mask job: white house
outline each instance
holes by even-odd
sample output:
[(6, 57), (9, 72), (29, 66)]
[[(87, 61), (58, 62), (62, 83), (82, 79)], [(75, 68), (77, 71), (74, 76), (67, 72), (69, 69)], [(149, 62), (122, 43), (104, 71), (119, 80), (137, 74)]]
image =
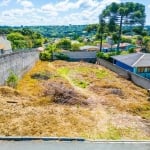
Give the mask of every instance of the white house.
[(12, 52), (11, 42), (8, 40), (7, 41), (7, 37), (4, 35), (0, 35), (0, 55), (4, 54), (8, 54)]

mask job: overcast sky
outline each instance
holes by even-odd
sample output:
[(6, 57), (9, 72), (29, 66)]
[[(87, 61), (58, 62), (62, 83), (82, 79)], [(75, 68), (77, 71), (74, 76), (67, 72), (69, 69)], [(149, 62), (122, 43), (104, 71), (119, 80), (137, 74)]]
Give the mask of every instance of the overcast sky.
[(105, 7), (113, 2), (117, 2), (117, 3), (130, 1), (131, 2), (137, 2), (142, 3), (145, 5), (146, 9), (146, 16), (147, 14), (146, 23), (148, 25), (150, 25), (150, 0), (0, 0), (0, 25), (13, 25), (17, 26), (24, 25), (59, 25), (80, 24), (87, 24), (98, 23), (98, 16)]

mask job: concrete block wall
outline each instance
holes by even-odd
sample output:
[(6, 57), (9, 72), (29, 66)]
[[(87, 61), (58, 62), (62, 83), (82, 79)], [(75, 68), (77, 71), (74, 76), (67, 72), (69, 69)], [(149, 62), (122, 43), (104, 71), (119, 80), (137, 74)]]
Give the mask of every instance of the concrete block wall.
[(128, 71), (117, 66), (112, 64), (112, 63), (109, 62), (105, 60), (98, 58), (97, 57), (97, 61), (96, 63), (105, 67), (118, 74), (128, 79), (131, 79), (132, 82), (141, 87), (146, 89), (150, 89), (150, 80), (149, 80), (138, 75)]
[[(67, 55), (70, 59), (70, 61), (82, 61), (91, 62), (95, 63), (96, 61), (96, 51), (77, 51), (73, 52), (69, 51), (64, 51), (63, 53)], [(54, 57), (54, 59), (58, 59), (55, 57)], [(55, 55), (55, 53), (53, 54)]]
[(137, 85), (142, 87), (146, 89), (150, 89), (150, 80), (140, 76), (136, 74), (131, 73), (131, 80)]
[(39, 52), (35, 50), (31, 50), (33, 51), (25, 51), (13, 53), (1, 56), (0, 57), (0, 85), (6, 84), (5, 83), (5, 82), (7, 79), (10, 73), (10, 71), (12, 71), (20, 77), (27, 71), (32, 67), (39, 58)]
[(129, 77), (129, 72), (117, 66), (116, 66), (109, 62), (105, 60), (101, 59), (98, 58), (96, 63), (105, 67), (114, 72), (115, 72), (121, 76), (122, 76), (128, 79), (130, 76)]

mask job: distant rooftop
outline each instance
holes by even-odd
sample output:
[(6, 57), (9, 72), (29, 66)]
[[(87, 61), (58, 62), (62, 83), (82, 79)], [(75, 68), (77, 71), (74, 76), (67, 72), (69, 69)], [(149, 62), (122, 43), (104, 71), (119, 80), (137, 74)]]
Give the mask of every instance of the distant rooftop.
[(95, 51), (99, 50), (99, 47), (97, 46), (93, 46), (88, 45), (80, 47), (80, 50), (86, 50), (91, 51)]
[[(125, 47), (133, 44), (129, 43), (120, 43), (120, 47), (119, 45), (120, 48)], [(117, 44), (116, 44), (112, 46), (115, 47), (113, 48), (117, 47)]]
[(133, 67), (143, 67), (150, 66), (150, 54), (146, 53), (132, 53), (134, 54), (120, 55), (116, 56), (112, 56), (112, 58), (121, 62), (123, 62), (123, 63)]
[(0, 44), (0, 49), (4, 49), (4, 45), (2, 44)]

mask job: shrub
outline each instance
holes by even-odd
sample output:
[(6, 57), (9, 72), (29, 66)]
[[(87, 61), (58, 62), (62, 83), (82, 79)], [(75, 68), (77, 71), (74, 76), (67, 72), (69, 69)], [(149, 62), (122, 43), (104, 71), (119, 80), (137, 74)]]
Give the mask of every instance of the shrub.
[(76, 51), (80, 50), (80, 44), (78, 43), (73, 43), (71, 46), (71, 51)]
[(71, 43), (70, 39), (62, 38), (64, 39), (62, 39), (57, 43), (56, 47), (60, 49), (70, 50), (71, 48)]
[(6, 81), (6, 84), (11, 87), (15, 88), (17, 86), (18, 80), (18, 76), (12, 71), (10, 71), (9, 75)]
[(63, 53), (59, 53), (55, 54), (55, 56), (57, 59), (64, 60), (69, 60), (69, 56)]
[(121, 42), (131, 43), (132, 41), (132, 39), (127, 37), (122, 37)]
[(34, 74), (33, 75), (32, 73), (31, 78), (39, 80), (48, 80), (50, 77), (50, 73), (48, 72), (39, 72)]
[[(116, 54), (116, 52), (110, 52), (106, 53), (102, 52), (98, 52), (97, 55), (98, 58), (102, 58), (106, 60), (111, 61), (111, 56), (117, 55)], [(118, 54), (118, 53), (117, 52), (117, 54)]]
[(40, 60), (47, 61), (51, 60), (52, 58), (52, 54), (50, 52), (46, 51), (42, 52), (41, 52), (39, 56)]
[(73, 82), (75, 85), (81, 88), (85, 88), (90, 84), (87, 82), (76, 79), (74, 79)]
[(130, 53), (134, 53), (135, 51), (135, 49), (133, 48), (131, 48), (127, 51)]

